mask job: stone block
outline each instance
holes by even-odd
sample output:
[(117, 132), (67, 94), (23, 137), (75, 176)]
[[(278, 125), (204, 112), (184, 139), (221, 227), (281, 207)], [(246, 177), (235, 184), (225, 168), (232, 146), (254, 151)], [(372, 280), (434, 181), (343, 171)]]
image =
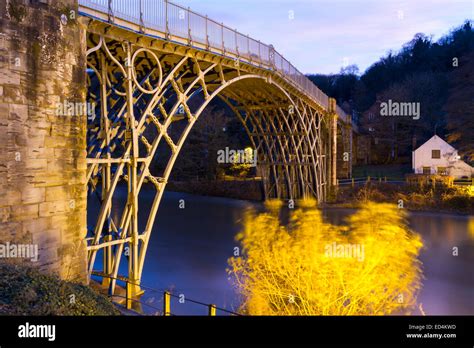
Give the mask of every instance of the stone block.
[(39, 217), (43, 217), (61, 214), (67, 212), (68, 208), (68, 201), (54, 201), (52, 202), (46, 202), (39, 204)]
[(21, 204), (21, 192), (18, 188), (18, 190), (14, 189), (10, 189), (8, 192), (7, 196), (6, 194), (6, 199), (7, 205), (11, 205), (12, 206)]
[(10, 119), (14, 120), (18, 120), (25, 123), (28, 118), (28, 107), (27, 105), (17, 104), (10, 104), (9, 107)]
[(45, 200), (48, 202), (65, 199), (69, 198), (68, 186), (62, 185), (60, 186), (46, 187), (46, 195)]
[(10, 214), (11, 208), (8, 206), (4, 207), (1, 207), (0, 210), (0, 219), (1, 223), (4, 223), (10, 220), (11, 212)]
[(61, 243), (61, 232), (60, 230), (56, 228), (57, 229), (44, 229), (38, 233), (32, 234), (32, 237), (33, 243), (38, 245), (40, 249), (53, 247), (57, 248), (60, 247)]
[(25, 169), (29, 171), (46, 171), (47, 169), (47, 159), (33, 159), (29, 158), (31, 159), (27, 159), (24, 161), (25, 165)]
[(25, 234), (37, 235), (52, 228), (52, 218), (50, 217), (41, 217), (43, 218), (32, 219), (34, 220), (24, 221), (22, 224), (22, 229)]
[(58, 136), (46, 136), (45, 139), (45, 144), (44, 146), (48, 148), (67, 148), (68, 146), (68, 139), (64, 137)]
[(27, 138), (27, 144), (28, 148), (33, 148), (44, 147), (45, 139), (45, 135), (36, 133), (34, 134), (30, 134)]
[(45, 201), (46, 192), (46, 188), (40, 188), (28, 185), (27, 185), (22, 188), (21, 187), (22, 201), (23, 204), (27, 204), (40, 203)]
[[(0, 103), (0, 119), (8, 119), (9, 115), (9, 108), (8, 104), (4, 103)], [(2, 91), (3, 91), (3, 87), (0, 87)]]
[(20, 72), (7, 69), (2, 69), (3, 73), (1, 74), (0, 75), (0, 84), (3, 85), (20, 85)]
[(17, 221), (23, 221), (37, 218), (39, 213), (39, 208), (38, 204), (31, 204), (29, 205), (18, 205), (12, 206), (11, 215), (12, 220)]

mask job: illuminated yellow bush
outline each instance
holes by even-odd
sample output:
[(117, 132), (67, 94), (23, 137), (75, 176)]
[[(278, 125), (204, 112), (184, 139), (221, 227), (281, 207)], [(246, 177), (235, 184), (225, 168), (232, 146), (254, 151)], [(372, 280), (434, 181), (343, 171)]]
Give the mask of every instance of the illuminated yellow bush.
[(254, 150), (249, 147), (244, 149), (243, 157), (239, 152), (233, 158), (232, 165), (231, 163), (230, 169), (231, 173), (240, 177), (244, 177), (247, 176), (251, 169), (253, 164), (256, 159), (254, 156)]
[(465, 196), (470, 197), (474, 197), (474, 185), (468, 185), (464, 187), (457, 187), (456, 190), (456, 194)]
[(280, 223), (279, 214), (281, 203), (272, 201), (267, 204), (267, 212), (258, 214), (251, 210), (245, 215), (243, 231), (236, 237), (242, 243), (242, 256), (229, 259), (229, 271), (244, 299), (241, 311), (253, 315), (376, 315), (409, 313), (415, 304), (416, 296), (421, 285), (421, 264), (417, 259), (422, 243), (421, 238), (407, 228), (403, 211), (390, 204), (369, 203), (349, 218), (347, 226), (337, 226), (325, 222), (314, 201), (303, 201), (291, 215), (289, 223), (286, 227)]

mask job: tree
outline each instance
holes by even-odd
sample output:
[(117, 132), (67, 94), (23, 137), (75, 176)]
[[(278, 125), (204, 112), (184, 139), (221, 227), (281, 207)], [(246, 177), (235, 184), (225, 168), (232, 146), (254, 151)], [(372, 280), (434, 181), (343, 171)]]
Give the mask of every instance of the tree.
[(253, 315), (379, 315), (409, 313), (415, 304), (418, 291), (421, 286), (421, 263), (417, 258), (422, 245), (421, 237), (408, 229), (403, 211), (390, 204), (369, 203), (349, 218), (347, 226), (336, 226), (323, 221), (321, 211), (317, 209), (315, 201), (305, 201), (291, 214), (288, 226), (280, 224), (279, 217), (282, 202), (272, 201), (267, 204), (267, 212), (258, 214), (250, 210), (244, 219), (243, 230), (237, 237), (242, 245), (242, 256), (229, 259), (229, 272), (234, 278), (237, 288), (243, 296), (241, 311)]
[[(322, 75), (311, 75), (307, 76), (324, 92), (337, 100), (341, 104), (348, 102), (356, 112), (363, 113), (373, 106), (379, 96), (394, 85), (402, 83), (413, 76), (426, 74), (441, 77), (440, 88), (445, 83), (446, 75), (457, 69), (453, 64), (453, 59), (460, 60), (462, 56), (466, 56), (474, 51), (474, 31), (472, 27), (472, 21), (466, 21), (464, 24), (454, 29), (435, 43), (431, 37), (421, 33), (416, 34), (413, 39), (405, 44), (398, 52), (390, 51), (373, 64), (359, 77), (358, 71), (351, 66), (341, 70), (340, 74)], [(438, 125), (436, 130), (443, 131), (443, 126)], [(443, 100), (448, 96), (446, 90)]]
[(341, 69), (339, 74), (323, 75), (309, 75), (308, 78), (312, 81), (325, 93), (334, 98), (341, 103), (352, 100), (355, 87), (359, 80), (359, 68), (355, 65), (350, 65)]
[[(402, 81), (394, 84), (377, 95), (377, 101), (364, 113), (362, 129), (371, 129), (370, 134), (377, 139), (378, 143), (374, 150), (380, 161), (385, 163), (395, 160), (400, 156), (410, 157), (413, 146), (427, 140), (435, 134), (443, 136), (446, 122), (443, 107), (448, 92), (446, 78), (444, 74), (429, 72), (421, 72), (409, 76)], [(419, 119), (403, 116), (384, 117), (380, 115), (380, 104), (390, 101), (401, 103), (417, 103), (420, 108)]]
[(459, 67), (449, 75), (450, 84), (449, 97), (443, 109), (447, 112), (447, 125), (448, 133), (447, 140), (451, 143), (458, 149), (460, 154), (465, 156), (468, 161), (474, 161), (474, 147), (473, 143), (474, 135), (474, 52), (469, 55), (462, 58), (459, 62)]
[(217, 162), (217, 151), (223, 149), (227, 146), (232, 146), (226, 130), (230, 117), (226, 115), (224, 109), (211, 106), (204, 111), (189, 134), (173, 169), (172, 177), (176, 180), (201, 179), (205, 178), (211, 180), (216, 180), (219, 165)]

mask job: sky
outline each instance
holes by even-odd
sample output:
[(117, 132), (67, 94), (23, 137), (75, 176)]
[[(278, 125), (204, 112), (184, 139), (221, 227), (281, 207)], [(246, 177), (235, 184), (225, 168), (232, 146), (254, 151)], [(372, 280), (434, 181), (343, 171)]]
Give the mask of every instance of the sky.
[(417, 33), (424, 33), (436, 40), (468, 19), (474, 19), (474, 0), (170, 0), (209, 17), (267, 44), (271, 44), (300, 71), (306, 74), (315, 73), (329, 74), (339, 72), (341, 67), (354, 64), (358, 66), (361, 73), (390, 50), (397, 51)]

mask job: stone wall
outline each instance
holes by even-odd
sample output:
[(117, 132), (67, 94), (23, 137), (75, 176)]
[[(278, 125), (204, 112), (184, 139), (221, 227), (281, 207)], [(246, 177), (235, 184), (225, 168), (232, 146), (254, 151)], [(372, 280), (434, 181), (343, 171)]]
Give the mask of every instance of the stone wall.
[[(58, 274), (61, 278), (84, 281), (86, 273), (86, 251), (84, 241), (86, 230), (86, 115), (68, 116), (57, 112), (58, 102), (85, 102), (85, 32), (79, 28), (77, 20), (77, 0), (0, 0), (0, 214), (0, 244), (13, 243), (38, 245), (38, 261), (32, 263), (46, 272)], [(10, 262), (32, 262), (26, 259), (9, 257)]]
[(351, 177), (352, 170), (351, 168), (352, 162), (350, 156), (352, 156), (352, 151), (350, 137), (351, 128), (343, 124), (339, 124), (337, 134), (337, 179), (347, 179)]
[(371, 163), (371, 143), (372, 139), (371, 136), (365, 135), (359, 135), (354, 138), (355, 142), (355, 156), (356, 154), (355, 163), (353, 164), (362, 165), (366, 165)]

